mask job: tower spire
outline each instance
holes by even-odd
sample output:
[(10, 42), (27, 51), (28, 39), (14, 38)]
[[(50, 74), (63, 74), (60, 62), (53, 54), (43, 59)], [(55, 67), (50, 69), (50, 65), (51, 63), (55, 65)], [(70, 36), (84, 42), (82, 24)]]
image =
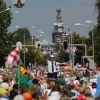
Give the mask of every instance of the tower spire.
[(58, 1), (58, 8), (60, 8), (60, 4), (59, 0)]
[[(62, 11), (60, 7), (59, 6), (56, 10), (57, 14), (56, 18), (56, 22), (54, 24), (54, 30), (52, 34), (52, 37), (53, 43), (57, 43), (55, 44), (62, 43), (64, 40), (64, 36), (65, 38), (66, 32), (64, 30), (64, 23), (62, 21), (61, 11)], [(58, 1), (58, 7), (59, 5), (59, 0)]]
[(62, 19), (60, 18), (62, 18), (60, 14), (61, 14), (61, 9), (59, 8), (55, 11), (57, 11), (57, 15), (56, 19), (57, 17), (57, 22), (60, 23), (62, 22)]

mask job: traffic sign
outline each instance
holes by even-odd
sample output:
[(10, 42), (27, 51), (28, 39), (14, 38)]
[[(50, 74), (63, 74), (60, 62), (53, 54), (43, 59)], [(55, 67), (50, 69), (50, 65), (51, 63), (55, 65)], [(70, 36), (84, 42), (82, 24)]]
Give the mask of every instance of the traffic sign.
[(25, 0), (13, 0), (13, 2), (14, 6), (18, 8), (22, 8), (25, 4)]
[(55, 55), (59, 55), (59, 53), (60, 52), (56, 51), (51, 54)]

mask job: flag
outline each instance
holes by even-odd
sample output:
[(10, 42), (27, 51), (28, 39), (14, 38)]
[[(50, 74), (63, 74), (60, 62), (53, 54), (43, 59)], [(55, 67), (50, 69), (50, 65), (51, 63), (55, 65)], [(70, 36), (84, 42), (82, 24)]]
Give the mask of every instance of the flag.
[(100, 72), (99, 70), (97, 80), (97, 84), (96, 91), (95, 98), (99, 96), (100, 94)]
[(16, 82), (21, 86), (26, 85), (26, 84), (30, 79), (28, 75), (26, 73), (26, 68), (20, 65), (17, 67), (17, 68), (15, 76), (16, 78)]
[(19, 48), (17, 46), (8, 56), (6, 59), (6, 61), (12, 64), (13, 65), (18, 65), (20, 57), (19, 54)]

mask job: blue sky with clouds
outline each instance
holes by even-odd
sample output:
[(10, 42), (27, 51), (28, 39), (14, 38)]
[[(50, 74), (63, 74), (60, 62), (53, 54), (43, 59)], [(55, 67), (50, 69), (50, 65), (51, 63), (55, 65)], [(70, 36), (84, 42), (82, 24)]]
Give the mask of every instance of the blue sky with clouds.
[[(20, 8), (16, 8), (13, 4), (13, 0), (3, 0), (6, 2), (7, 6), (11, 6), (11, 10), (12, 12), (16, 11), (20, 11), (19, 12), (18, 14), (14, 13), (13, 14), (13, 18), (11, 26), (9, 27), (9, 31), (13, 31), (16, 30), (15, 26), (18, 26), (22, 28), (27, 27), (30, 31), (32, 35), (37, 34), (33, 33), (38, 30), (43, 30), (44, 34), (43, 36), (39, 38), (41, 41), (45, 39), (52, 41), (52, 37), (53, 25), (56, 20), (56, 14), (57, 16), (56, 10), (59, 6), (63, 10), (61, 14), (63, 23), (68, 26), (69, 26), (72, 31), (75, 31), (82, 36), (86, 36), (89, 30), (88, 27), (80, 26), (81, 27), (73, 25), (78, 22), (83, 24), (87, 24), (87, 23), (84, 22), (87, 20), (97, 21), (96, 20), (97, 15), (93, 16), (94, 11), (95, 7), (96, 6), (88, 5), (82, 5), (82, 3), (86, 2), (95, 3), (96, 0), (59, 0), (59, 4), (58, 5), (58, 0), (26, 0), (26, 3), (24, 7)], [(35, 26), (34, 30), (33, 28), (32, 30), (31, 26)], [(90, 25), (92, 28), (92, 24), (89, 24), (87, 25)], [(67, 30), (67, 28), (64, 29)]]

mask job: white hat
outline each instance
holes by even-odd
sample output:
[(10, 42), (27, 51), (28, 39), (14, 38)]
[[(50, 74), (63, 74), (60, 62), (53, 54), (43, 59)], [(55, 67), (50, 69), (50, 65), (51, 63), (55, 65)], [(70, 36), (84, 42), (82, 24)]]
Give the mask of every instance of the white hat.
[(14, 100), (25, 100), (23, 96), (22, 95), (18, 95), (14, 97)]
[(2, 75), (0, 75), (0, 79), (2, 79)]
[(9, 88), (9, 84), (5, 82), (3, 82), (0, 84), (0, 88), (1, 87), (5, 89), (8, 89)]
[(53, 55), (50, 56), (51, 58), (55, 56)]
[(2, 78), (1, 80), (0, 78), (0, 83), (3, 82)]
[(78, 80), (74, 80), (73, 82), (74, 84), (78, 84), (79, 86), (79, 81)]
[(48, 95), (47, 100), (59, 100), (61, 99), (56, 96), (49, 96)]
[(69, 84), (70, 83), (70, 79), (69, 78), (65, 78), (66, 85), (67, 84)]

